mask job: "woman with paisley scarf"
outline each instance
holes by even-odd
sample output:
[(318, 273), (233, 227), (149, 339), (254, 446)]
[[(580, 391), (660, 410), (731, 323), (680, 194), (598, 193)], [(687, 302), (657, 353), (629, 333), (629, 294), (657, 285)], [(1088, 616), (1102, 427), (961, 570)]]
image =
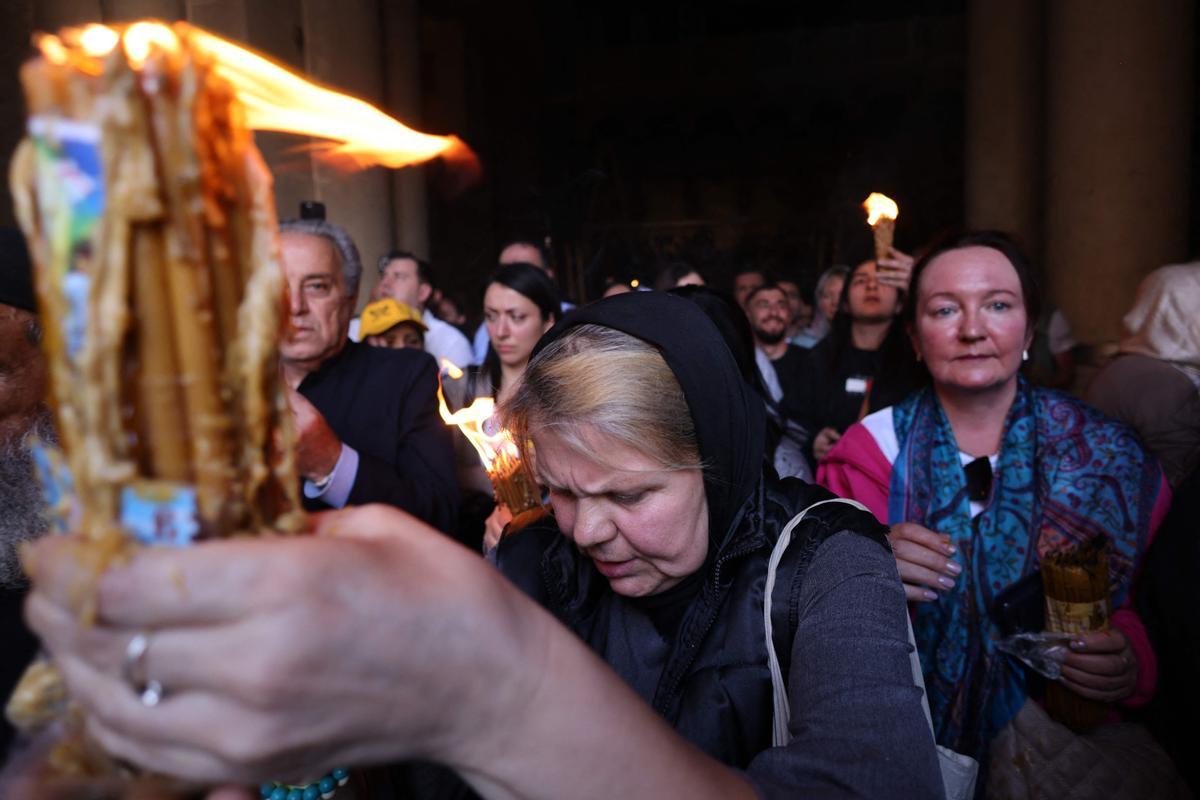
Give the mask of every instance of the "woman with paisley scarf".
[(1145, 549), (1168, 507), (1170, 494), (1157, 463), (1128, 428), (1063, 393), (1032, 387), (1017, 375), (1037, 317), (1037, 295), (1029, 266), (1012, 241), (997, 233), (966, 234), (930, 251), (914, 269), (907, 323), (917, 356), (927, 367), (933, 383), (899, 404), (873, 413), (851, 428), (819, 468), (818, 481), (839, 494), (857, 499), (892, 526), (891, 539), (909, 601), (938, 743), (975, 757), (987, 770), (989, 746), (1028, 702), (1026, 675), (1019, 663), (995, 649), (999, 631), (989, 612), (1000, 592), (1039, 570), (1041, 557), (1102, 535), (1108, 535), (1113, 613), (1110, 631), (1080, 635), (1062, 667), (1062, 684), (1084, 697), (1128, 707), (1146, 703), (1155, 688), (1156, 663), (1143, 626), (1129, 604), (1131, 584)]

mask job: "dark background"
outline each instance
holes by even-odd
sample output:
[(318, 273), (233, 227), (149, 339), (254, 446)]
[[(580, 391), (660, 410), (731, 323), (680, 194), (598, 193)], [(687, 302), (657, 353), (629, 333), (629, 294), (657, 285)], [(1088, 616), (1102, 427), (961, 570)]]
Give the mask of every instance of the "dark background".
[[(604, 276), (650, 280), (661, 259), (683, 257), (719, 284), (736, 268), (753, 262), (811, 283), (829, 264), (855, 262), (871, 255), (871, 236), (859, 203), (872, 191), (884, 191), (900, 203), (897, 245), (911, 250), (943, 228), (962, 224), (965, 3), (945, 0), (906, 4), (725, 3), (720, 5), (551, 2), (499, 3), (425, 2), (422, 72), (425, 128), (454, 131), (454, 112), (438, 106), (448, 83), (465, 79), (465, 125), (459, 132), (481, 156), (487, 175), (480, 185), (453, 199), (431, 192), (431, 249), (436, 263), (460, 275), (491, 263), (498, 242), (512, 235), (551, 236), (560, 273), (572, 291), (594, 294)], [(439, 75), (439, 30), (461, 31), (466, 75)]]

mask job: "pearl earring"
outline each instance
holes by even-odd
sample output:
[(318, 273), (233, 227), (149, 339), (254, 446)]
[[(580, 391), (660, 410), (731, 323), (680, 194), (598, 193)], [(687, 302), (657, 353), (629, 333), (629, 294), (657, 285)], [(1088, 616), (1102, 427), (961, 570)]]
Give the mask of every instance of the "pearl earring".
[(1022, 359), (1024, 361), (1028, 361), (1029, 359), (1029, 351), (1027, 350), (1023, 350)]

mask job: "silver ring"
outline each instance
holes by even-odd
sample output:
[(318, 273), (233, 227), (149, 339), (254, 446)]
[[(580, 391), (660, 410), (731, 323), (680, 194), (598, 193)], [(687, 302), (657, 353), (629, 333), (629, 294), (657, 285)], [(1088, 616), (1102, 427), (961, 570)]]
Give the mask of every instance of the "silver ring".
[(122, 669), (123, 677), (137, 695), (144, 706), (152, 708), (158, 705), (164, 694), (164, 688), (159, 681), (145, 679), (145, 660), (149, 645), (149, 633), (139, 632), (131, 638), (126, 647)]

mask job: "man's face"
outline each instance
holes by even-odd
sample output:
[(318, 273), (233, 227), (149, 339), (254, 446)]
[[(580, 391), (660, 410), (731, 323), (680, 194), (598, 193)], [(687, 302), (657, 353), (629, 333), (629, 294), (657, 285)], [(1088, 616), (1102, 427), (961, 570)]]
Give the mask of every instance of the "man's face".
[(500, 253), (498, 263), (502, 265), (516, 263), (528, 263), (548, 271), (547, 266), (539, 249), (527, 243), (518, 242), (507, 245)]
[(745, 307), (746, 298), (754, 289), (760, 286), (764, 283), (764, 278), (762, 274), (757, 272), (744, 272), (735, 276), (734, 283), (734, 291), (735, 299), (739, 306)]
[(0, 499), (3, 503), (3, 511), (0, 515), (0, 588), (15, 588), (24, 584), (24, 578), (17, 556), (18, 545), (42, 534), (47, 526), (44, 503), (35, 472), (27, 434), (33, 434), (47, 441), (54, 439), (48, 412), (42, 402), (45, 389), (45, 362), (40, 350), (33, 342), (32, 314), (0, 302)]
[(353, 301), (347, 294), (344, 278), (335, 247), (323, 237), (287, 231), (280, 238), (285, 277), (289, 294), (289, 327), (279, 350), (285, 363), (307, 372), (315, 370), (321, 363), (335, 355), (345, 346)]
[(760, 344), (775, 344), (781, 341), (786, 333), (790, 313), (786, 294), (780, 289), (765, 289), (757, 292), (749, 301), (747, 313), (755, 339)]
[(373, 335), (367, 337), (368, 344), (375, 346), (393, 349), (408, 349), (424, 350), (424, 338), (421, 330), (411, 323), (399, 323), (381, 334)]
[(413, 259), (404, 258), (391, 260), (385, 267), (372, 293), (372, 300), (391, 298), (419, 309), (423, 307), (432, 290), (431, 285), (420, 281), (417, 263)]

